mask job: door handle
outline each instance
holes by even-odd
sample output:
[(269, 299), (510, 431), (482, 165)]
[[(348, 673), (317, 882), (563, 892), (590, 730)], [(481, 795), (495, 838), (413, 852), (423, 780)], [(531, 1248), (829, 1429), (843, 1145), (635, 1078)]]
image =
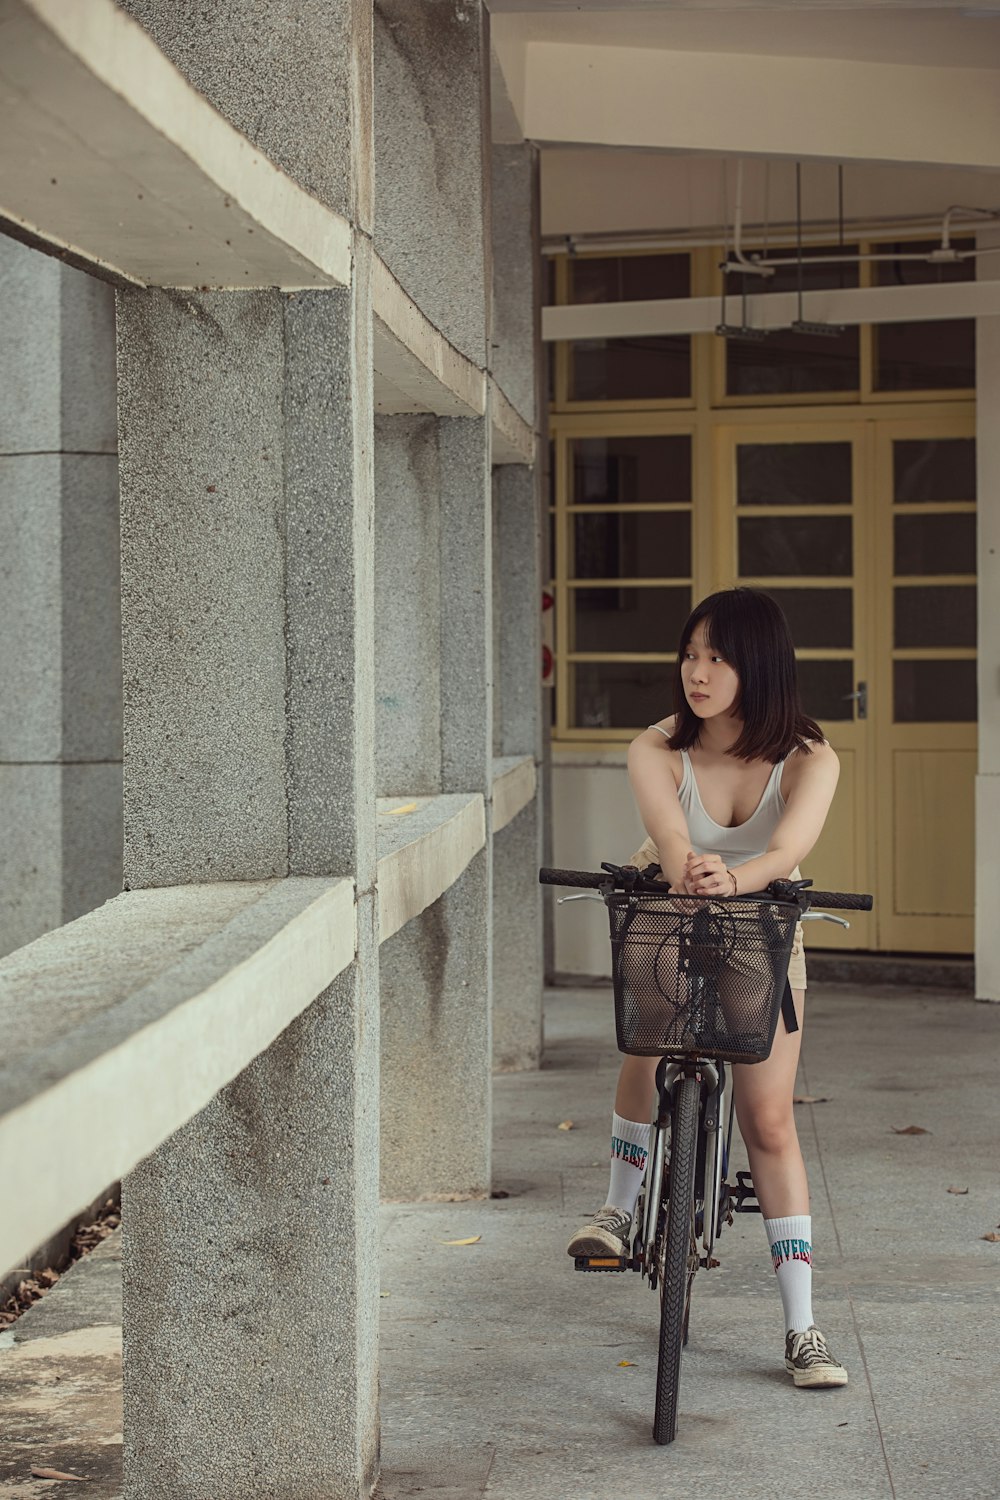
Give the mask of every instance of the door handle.
[(842, 701), (857, 701), (857, 718), (863, 720), (867, 719), (867, 683), (863, 681), (858, 683), (856, 691), (845, 695)]

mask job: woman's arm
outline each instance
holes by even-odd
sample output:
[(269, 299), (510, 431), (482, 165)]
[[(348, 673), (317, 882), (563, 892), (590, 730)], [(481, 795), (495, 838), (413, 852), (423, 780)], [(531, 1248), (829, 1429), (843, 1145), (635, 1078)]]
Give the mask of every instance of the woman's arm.
[[(655, 729), (647, 729), (631, 742), (628, 751), (628, 776), (643, 824), (657, 848), (660, 864), (671, 887), (686, 893), (684, 882), (685, 864), (691, 848), (685, 816), (679, 801), (677, 787), (669, 760), (669, 750), (665, 736)], [(673, 724), (673, 718), (661, 721), (661, 728), (670, 734)]]
[[(738, 866), (730, 873), (736, 880), (736, 893), (762, 890), (774, 879), (788, 879), (793, 870), (805, 860), (815, 845), (823, 829), (839, 778), (839, 760), (832, 748), (826, 743), (813, 745), (812, 753), (803, 755), (793, 787), (789, 791), (784, 814), (775, 829), (766, 853)], [(700, 876), (708, 876), (711, 866), (701, 861), (714, 860), (717, 867), (722, 863), (715, 857), (703, 856), (689, 863), (687, 877), (689, 887), (697, 892)], [(705, 894), (716, 894), (714, 887)]]

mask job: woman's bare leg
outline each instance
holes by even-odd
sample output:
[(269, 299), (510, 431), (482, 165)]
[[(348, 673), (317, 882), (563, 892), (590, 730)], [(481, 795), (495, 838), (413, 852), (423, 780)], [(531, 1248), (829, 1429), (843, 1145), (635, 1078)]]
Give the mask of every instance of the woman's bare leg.
[[(794, 1085), (801, 1043), (801, 1030), (788, 1034), (780, 1018), (770, 1057), (760, 1064), (732, 1066), (737, 1118), (748, 1153), (752, 1177), (763, 1216), (768, 1219), (810, 1214), (808, 1183), (794, 1119), (793, 1106)], [(793, 991), (796, 1014), (802, 1027), (805, 991)]]
[(615, 1100), (615, 1112), (625, 1119), (637, 1122), (644, 1122), (652, 1120), (655, 1074), (659, 1057), (627, 1056), (623, 1060)]

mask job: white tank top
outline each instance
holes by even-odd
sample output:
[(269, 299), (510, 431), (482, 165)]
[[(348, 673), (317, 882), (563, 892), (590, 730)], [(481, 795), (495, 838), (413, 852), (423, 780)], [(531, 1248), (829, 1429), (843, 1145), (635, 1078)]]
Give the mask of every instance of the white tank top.
[(690, 839), (697, 853), (719, 855), (727, 867), (735, 867), (764, 853), (767, 849), (772, 835), (785, 810), (785, 804), (780, 788), (784, 761), (775, 765), (756, 809), (748, 820), (734, 827), (725, 827), (716, 823), (704, 808), (689, 755), (682, 749), (683, 776), (677, 793), (686, 818)]

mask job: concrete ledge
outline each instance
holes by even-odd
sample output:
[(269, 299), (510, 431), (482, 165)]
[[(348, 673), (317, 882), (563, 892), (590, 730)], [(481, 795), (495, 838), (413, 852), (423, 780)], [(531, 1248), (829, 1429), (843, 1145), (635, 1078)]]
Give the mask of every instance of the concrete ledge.
[(378, 888), (379, 942), (385, 941), (439, 898), (460, 877), (476, 853), (484, 846), (486, 837), (484, 801), (480, 795), (452, 794), (414, 799), (388, 798), (378, 799)]
[(481, 416), (486, 410), (486, 374), (453, 347), (408, 295), (379, 256), (374, 257), (372, 287), (374, 322), (373, 353), (375, 372), (374, 386), (376, 411), (386, 414), (429, 412), (445, 416)]
[(351, 228), (345, 219), (321, 205), (240, 135), (170, 63), (143, 29), (108, 0), (69, 4), (61, 0), (0, 0), (0, 215), (14, 232), (63, 252), (75, 264), (88, 264), (123, 282), (171, 287), (300, 288), (350, 284)]
[(532, 428), (517, 411), (492, 376), (489, 381), (492, 436), (492, 460), (494, 464), (533, 464), (535, 460), (535, 434)]
[(494, 833), (508, 825), (535, 797), (537, 785), (537, 773), (535, 763), (531, 756), (494, 758), (492, 787), (493, 821), (492, 825)]
[[(833, 289), (803, 292), (801, 316), (809, 320), (839, 324), (884, 323), (948, 320), (1000, 315), (1000, 281), (980, 281), (891, 287)], [(721, 300), (716, 296), (568, 306), (547, 306), (542, 309), (542, 336), (543, 342), (713, 332), (719, 321)], [(748, 296), (745, 313), (749, 326), (759, 329), (785, 329), (799, 314), (797, 293), (768, 292), (762, 279), (760, 291)], [(733, 320), (745, 316), (735, 293), (730, 298)]]
[(10, 1211), (0, 1217), (0, 1271), (17, 1262), (109, 1183), (120, 1178), (202, 1108), (309, 1005), (355, 957), (354, 886), (349, 879), (292, 878), (271, 882), (162, 888), (126, 893), (86, 916), (37, 940), (0, 962), (0, 1033), (5, 1037), (0, 1072), (0, 1179)]

